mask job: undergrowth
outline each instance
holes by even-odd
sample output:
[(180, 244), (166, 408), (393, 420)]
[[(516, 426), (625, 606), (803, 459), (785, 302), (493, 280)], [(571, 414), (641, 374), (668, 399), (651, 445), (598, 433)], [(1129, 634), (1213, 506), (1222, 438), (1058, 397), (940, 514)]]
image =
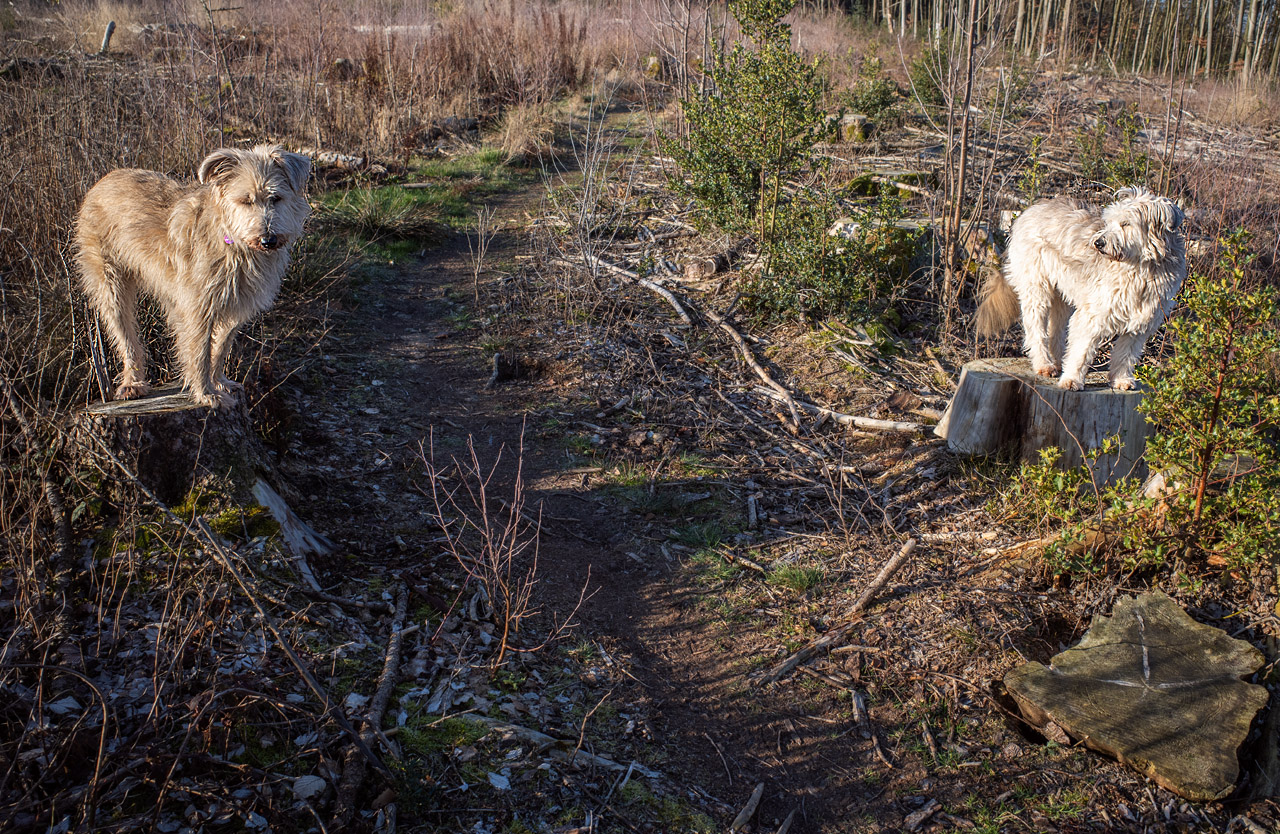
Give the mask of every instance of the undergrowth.
[[(1275, 326), (1280, 314), (1280, 295), (1271, 287), (1257, 285), (1249, 271), (1255, 256), (1248, 250), (1248, 235), (1239, 229), (1222, 240), (1222, 255), (1214, 274), (1192, 274), (1184, 296), (1185, 312), (1167, 325), (1175, 349), (1165, 363), (1146, 366), (1140, 373), (1146, 392), (1141, 408), (1154, 430), (1145, 453), (1152, 475), (1146, 484), (1129, 478), (1106, 487), (1094, 482), (1087, 467), (1064, 471), (1058, 468), (1058, 450), (1045, 450), (1039, 463), (1025, 464), (1005, 500), (1018, 517), (1057, 532), (1046, 553), (1050, 566), (1060, 573), (1094, 572), (1115, 564), (1126, 570), (1166, 568), (1176, 563), (1238, 570), (1264, 563), (1280, 546), (1280, 392), (1272, 360), (1280, 345)], [(1114, 452), (1114, 444), (1094, 452), (1094, 457)]]

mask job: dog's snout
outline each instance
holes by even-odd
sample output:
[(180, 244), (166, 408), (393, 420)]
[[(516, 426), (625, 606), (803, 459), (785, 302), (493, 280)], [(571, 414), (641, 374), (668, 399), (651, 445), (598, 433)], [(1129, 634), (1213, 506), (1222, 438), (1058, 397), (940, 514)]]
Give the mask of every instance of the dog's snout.
[(1097, 238), (1094, 242), (1094, 247), (1100, 251), (1104, 251), (1106, 247), (1106, 241), (1102, 238)]
[(274, 249), (279, 245), (280, 241), (279, 236), (272, 234), (260, 236), (258, 243), (265, 249)]

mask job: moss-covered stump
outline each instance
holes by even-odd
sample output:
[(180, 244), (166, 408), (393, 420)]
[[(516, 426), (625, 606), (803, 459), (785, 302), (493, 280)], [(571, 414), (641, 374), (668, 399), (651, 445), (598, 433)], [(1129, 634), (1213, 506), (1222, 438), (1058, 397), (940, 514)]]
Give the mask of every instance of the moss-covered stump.
[(1219, 800), (1232, 793), (1239, 771), (1237, 753), (1257, 712), (1265, 705), (1269, 694), (1264, 687), (1245, 683), (1239, 678), (1257, 671), (1264, 659), (1260, 651), (1216, 628), (1197, 623), (1166, 595), (1157, 592), (1117, 601), (1112, 617), (1098, 617), (1078, 645), (1052, 658), (1050, 666), (1032, 662), (1012, 670), (1003, 680), (1029, 722), (1044, 728), (1050, 721), (1093, 749), (1111, 755), (1179, 795), (1195, 801)]
[[(104, 445), (162, 501), (171, 505), (181, 503), (193, 490), (217, 492), (238, 503), (253, 503), (252, 486), (260, 476), (271, 476), (273, 469), (253, 428), (243, 392), (236, 392), (232, 405), (217, 409), (197, 404), (176, 385), (158, 388), (142, 399), (110, 401), (91, 405), (72, 419), (71, 431), (75, 446), (92, 459), (102, 456)], [(124, 495), (132, 491), (132, 485), (121, 484)]]
[[(1010, 451), (1024, 460), (1038, 462), (1040, 450), (1056, 446), (1062, 453), (1058, 463), (1063, 469), (1088, 465), (1097, 484), (1111, 483), (1123, 477), (1144, 478), (1148, 471), (1143, 456), (1150, 427), (1137, 409), (1142, 400), (1142, 392), (1113, 390), (1102, 372), (1089, 373), (1084, 391), (1070, 391), (1057, 387), (1056, 379), (1035, 375), (1027, 358), (976, 359), (963, 367), (956, 393), (934, 432), (947, 440), (950, 451), (967, 455), (991, 455)], [(1116, 454), (1089, 456), (1112, 437), (1119, 437), (1120, 445)]]

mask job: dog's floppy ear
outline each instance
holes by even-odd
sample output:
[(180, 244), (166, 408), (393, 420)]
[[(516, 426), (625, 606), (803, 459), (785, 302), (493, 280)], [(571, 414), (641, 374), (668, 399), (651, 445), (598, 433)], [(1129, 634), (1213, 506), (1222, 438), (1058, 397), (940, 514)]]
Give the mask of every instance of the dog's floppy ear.
[(307, 156), (287, 151), (283, 146), (277, 145), (265, 149), (267, 155), (270, 160), (284, 171), (294, 191), (300, 194), (304, 189), (311, 170), (311, 159)]
[(1148, 226), (1144, 251), (1144, 259), (1158, 261), (1167, 258), (1169, 247), (1169, 236), (1174, 235), (1181, 226), (1184, 219), (1182, 210), (1172, 200), (1165, 198), (1160, 198), (1145, 204), (1142, 208)]
[(216, 182), (230, 173), (241, 162), (239, 150), (231, 148), (220, 148), (207, 156), (201, 163), (198, 170), (198, 179), (201, 184), (208, 184)]

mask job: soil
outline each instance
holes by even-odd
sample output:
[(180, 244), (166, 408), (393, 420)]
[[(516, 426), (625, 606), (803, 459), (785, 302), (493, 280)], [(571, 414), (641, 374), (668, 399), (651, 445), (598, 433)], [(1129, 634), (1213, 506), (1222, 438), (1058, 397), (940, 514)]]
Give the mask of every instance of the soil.
[[(757, 673), (828, 628), (903, 540), (899, 530), (841, 533), (788, 490), (804, 473), (708, 470), (646, 488), (715, 493), (714, 502), (777, 490), (781, 495), (761, 530), (740, 532), (728, 551), (793, 559), (807, 548), (837, 548), (820, 588), (785, 586), (746, 569), (694, 563), (699, 550), (675, 533), (708, 514), (647, 510), (617, 461), (670, 461), (673, 449), (650, 442), (651, 432), (676, 436), (692, 450), (706, 428), (690, 410), (681, 424), (661, 409), (648, 417), (614, 406), (599, 363), (557, 341), (557, 324), (531, 307), (509, 319), (505, 294), (529, 249), (528, 219), (541, 203), (538, 185), (491, 201), (500, 228), (477, 285), (466, 236), (458, 233), (406, 262), (370, 268), (368, 281), (330, 301), (327, 336), (276, 390), (296, 420), (278, 462), (300, 496), (295, 510), (340, 545), (341, 555), (316, 564), (327, 579), (397, 577), (434, 587), (460, 570), (440, 545), (424, 459), (464, 458), (471, 442), (483, 467), (496, 466), (491, 493), (506, 496), (521, 477), (525, 512), (542, 518), (531, 636), (571, 623), (559, 641), (516, 662), (546, 671), (572, 656), (589, 693), (580, 725), (560, 728), (591, 750), (662, 771), (650, 790), (697, 810), (724, 830), (759, 782), (765, 789), (753, 830), (778, 831), (794, 811), (790, 831), (897, 831), (937, 800), (921, 830), (1221, 830), (1240, 812), (1260, 821), (1277, 819), (1270, 801), (1190, 806), (1103, 757), (1047, 741), (1014, 718), (998, 680), (1017, 662), (1046, 659), (1080, 637), (1091, 617), (1128, 589), (1111, 582), (1056, 587), (1052, 579), (988, 555), (1005, 537), (969, 490), (982, 485), (983, 473), (962, 467), (932, 438), (849, 436), (839, 443), (841, 457), (881, 485), (885, 503), (905, 508), (913, 534), (936, 532), (885, 590), (842, 649), (824, 664), (776, 684), (763, 685)], [(541, 831), (568, 801), (517, 790), (464, 809), (444, 802), (436, 817), (400, 820), (412, 830), (515, 830), (513, 818)], [(615, 799), (608, 779), (574, 786), (596, 817), (569, 821), (556, 830), (703, 830), (703, 823), (670, 821), (649, 806)], [(489, 386), (498, 350), (520, 373)], [(632, 299), (652, 321), (669, 316), (659, 300)], [(1227, 613), (1202, 609), (1207, 620)]]

